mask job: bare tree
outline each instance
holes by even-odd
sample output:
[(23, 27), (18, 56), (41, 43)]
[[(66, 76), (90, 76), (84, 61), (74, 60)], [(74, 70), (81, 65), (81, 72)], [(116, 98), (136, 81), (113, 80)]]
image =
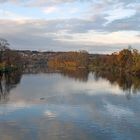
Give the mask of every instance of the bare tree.
[(9, 46), (9, 44), (7, 40), (2, 38), (0, 38), (0, 62), (2, 62), (4, 57), (5, 52), (10, 50), (8, 46)]
[(9, 50), (9, 46), (8, 48), (9, 44), (8, 41), (6, 39), (0, 38), (0, 51), (1, 51)]

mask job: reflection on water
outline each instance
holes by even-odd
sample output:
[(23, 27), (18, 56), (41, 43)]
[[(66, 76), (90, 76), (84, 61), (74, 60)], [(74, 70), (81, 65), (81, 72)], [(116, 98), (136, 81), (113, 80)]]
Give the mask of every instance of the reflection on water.
[(16, 88), (17, 84), (21, 83), (20, 82), (22, 73), (19, 71), (14, 71), (16, 72), (6, 73), (1, 73), (0, 76), (0, 100), (4, 100), (4, 101), (8, 100), (8, 95), (11, 89)]
[(86, 82), (88, 79), (88, 75), (89, 73), (87, 69), (80, 69), (78, 70), (62, 70), (61, 73), (62, 75), (70, 78), (75, 78), (73, 79), (81, 81)]
[(20, 82), (22, 75), (27, 74), (48, 74), (53, 74), (55, 73), (60, 74), (65, 77), (71, 78), (75, 80), (77, 80), (81, 82), (87, 82), (89, 77), (89, 76), (93, 75), (95, 81), (97, 81), (102, 78), (103, 79), (109, 81), (112, 86), (115, 85), (119, 86), (120, 89), (124, 91), (125, 94), (127, 99), (131, 99), (131, 95), (133, 94), (137, 94), (140, 90), (140, 80), (139, 78), (128, 75), (116, 75), (112, 73), (102, 72), (95, 72), (91, 73), (86, 69), (81, 69), (69, 70), (63, 69), (59, 70), (49, 69), (45, 66), (43, 67), (30, 67), (26, 68), (23, 72), (19, 71), (12, 72), (10, 73), (0, 74), (0, 100), (5, 99), (5, 100), (8, 99), (7, 97), (11, 89), (15, 88)]
[[(32, 140), (43, 140), (47, 139), (52, 140), (139, 140), (140, 134), (140, 88), (139, 79), (133, 77), (119, 76), (103, 73), (90, 73), (86, 70), (83, 69), (79, 70), (52, 70), (44, 68), (29, 68), (22, 72), (17, 72), (6, 74), (0, 76), (1, 81), (0, 86), (1, 93), (0, 96), (0, 140), (23, 140), (27, 139)], [(131, 100), (126, 100), (131, 98)]]
[(54, 69), (48, 68), (45, 66), (41, 67), (43, 66), (39, 67), (27, 67), (24, 71), (23, 73), (26, 74), (32, 74), (47, 73), (59, 73), (63, 75), (64, 76), (66, 76), (70, 78), (74, 78), (75, 80), (84, 81), (82, 82), (86, 81), (85, 82), (89, 79), (88, 78), (89, 71), (86, 69)]
[(131, 99), (131, 95), (134, 94), (138, 94), (136, 93), (140, 91), (140, 79), (138, 77), (130, 75), (126, 75), (122, 74), (120, 75), (112, 73), (102, 72), (96, 72), (94, 73), (96, 78), (94, 79), (97, 79), (101, 77), (104, 79), (108, 80), (112, 85), (113, 85), (117, 84), (126, 94), (127, 99)]

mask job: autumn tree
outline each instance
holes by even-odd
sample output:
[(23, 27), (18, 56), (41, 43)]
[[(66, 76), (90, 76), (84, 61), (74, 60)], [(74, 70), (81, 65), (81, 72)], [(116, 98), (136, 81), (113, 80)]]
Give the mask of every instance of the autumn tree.
[(123, 49), (125, 50), (120, 51), (117, 57), (118, 59), (119, 66), (121, 71), (124, 70), (129, 70), (130, 71), (133, 64), (133, 56), (132, 51), (128, 49)]
[(54, 58), (49, 59), (48, 64), (48, 66), (52, 67), (63, 68), (86, 68), (88, 65), (88, 53), (86, 52), (81, 51), (83, 52), (66, 52), (60, 53), (53, 57)]

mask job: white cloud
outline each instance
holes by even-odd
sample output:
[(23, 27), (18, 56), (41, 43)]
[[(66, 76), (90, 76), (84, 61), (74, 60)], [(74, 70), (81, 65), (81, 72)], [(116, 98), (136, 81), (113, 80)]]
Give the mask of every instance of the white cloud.
[(47, 14), (53, 13), (58, 11), (58, 8), (55, 6), (49, 6), (51, 7), (47, 7), (43, 9), (43, 11), (46, 15)]

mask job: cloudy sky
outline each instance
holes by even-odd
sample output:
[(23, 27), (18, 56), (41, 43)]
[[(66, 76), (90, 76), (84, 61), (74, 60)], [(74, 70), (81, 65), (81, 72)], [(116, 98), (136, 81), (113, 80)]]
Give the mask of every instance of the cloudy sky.
[(80, 50), (86, 50), (93, 53), (108, 53), (119, 50), (123, 48), (127, 48), (130, 44), (133, 48), (140, 49), (140, 0), (0, 0), (0, 37), (7, 39), (13, 49), (20, 49), (41, 50), (41, 51), (48, 50), (59, 51)]

